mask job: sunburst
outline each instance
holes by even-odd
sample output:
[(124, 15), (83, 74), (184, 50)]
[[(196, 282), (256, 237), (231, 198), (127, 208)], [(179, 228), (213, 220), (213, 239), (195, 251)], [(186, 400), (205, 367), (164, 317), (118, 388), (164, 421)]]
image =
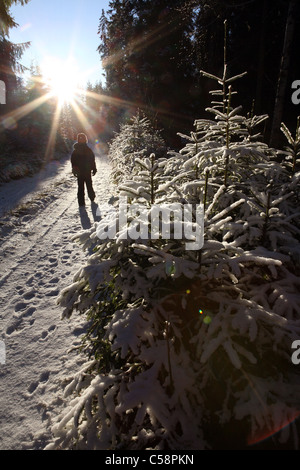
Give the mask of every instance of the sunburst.
[(72, 59), (70, 59), (65, 62), (59, 60), (55, 58), (46, 57), (43, 62), (41, 68), (44, 82), (49, 89), (50, 94), (58, 99), (59, 105), (62, 106), (65, 102), (71, 103), (80, 92), (80, 86), (78, 82), (79, 78), (79, 73), (78, 68)]

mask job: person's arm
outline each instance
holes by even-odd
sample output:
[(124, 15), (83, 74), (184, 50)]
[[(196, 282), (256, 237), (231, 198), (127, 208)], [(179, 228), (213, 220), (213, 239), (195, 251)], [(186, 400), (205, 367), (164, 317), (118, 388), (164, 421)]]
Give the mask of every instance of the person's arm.
[(79, 169), (77, 165), (76, 151), (73, 151), (72, 155), (71, 156), (72, 172), (74, 176), (78, 176), (79, 173)]
[(96, 175), (97, 171), (96, 165), (95, 156), (94, 152), (91, 149), (91, 155), (92, 169), (93, 175)]

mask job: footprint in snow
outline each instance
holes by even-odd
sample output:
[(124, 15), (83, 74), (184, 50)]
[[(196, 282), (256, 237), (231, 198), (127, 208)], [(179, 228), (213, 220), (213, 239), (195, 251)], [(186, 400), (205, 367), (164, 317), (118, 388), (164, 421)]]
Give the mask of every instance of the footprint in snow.
[(33, 314), (36, 310), (36, 308), (35, 307), (31, 307), (24, 313), (23, 317), (26, 318), (32, 316)]
[(18, 334), (23, 330), (27, 328), (28, 328), (28, 323), (24, 323), (24, 319), (30, 319), (29, 323), (29, 327), (30, 327), (34, 324), (35, 320), (32, 316), (36, 310), (36, 308), (32, 307), (30, 307), (26, 309), (27, 305), (23, 303), (18, 303), (15, 308), (15, 312), (17, 313), (21, 312), (20, 314), (14, 322), (7, 328), (6, 333), (9, 336), (13, 334)]
[(49, 336), (49, 335), (53, 334), (56, 329), (56, 325), (51, 325), (53, 326), (50, 326), (48, 330), (44, 330), (42, 333), (41, 337), (39, 341), (43, 342), (47, 340)]
[(12, 325), (8, 327), (6, 331), (6, 335), (10, 336), (14, 333), (19, 333), (20, 329), (20, 326), (22, 322), (22, 318), (13, 323)]
[(24, 299), (29, 300), (33, 298), (34, 296), (35, 298), (35, 292), (36, 291), (32, 290), (27, 292), (24, 294)]
[(39, 386), (41, 384), (45, 384), (49, 380), (50, 372), (48, 371), (44, 371), (40, 376), (39, 380), (37, 381), (32, 382), (29, 386), (28, 389), (29, 394), (33, 394)]
[(36, 390), (39, 384), (38, 382), (32, 382), (28, 388), (28, 392), (31, 394)]
[(23, 286), (18, 286), (17, 285), (16, 290), (20, 296), (21, 296), (24, 292)]
[(27, 304), (23, 302), (20, 302), (16, 304), (15, 307), (15, 312), (19, 312), (23, 310), (25, 310), (25, 309), (27, 306)]
[(51, 266), (53, 267), (58, 265), (58, 260), (55, 258), (49, 258), (49, 260), (50, 266)]
[(45, 295), (48, 297), (56, 297), (58, 296), (60, 292), (59, 289), (54, 289), (47, 291)]
[(31, 286), (34, 280), (34, 276), (32, 276), (27, 280), (26, 284), (27, 286)]
[(24, 217), (23, 215), (22, 222), (23, 223), (27, 223), (25, 222), (31, 221), (29, 220), (33, 217), (30, 215), (25, 215)]

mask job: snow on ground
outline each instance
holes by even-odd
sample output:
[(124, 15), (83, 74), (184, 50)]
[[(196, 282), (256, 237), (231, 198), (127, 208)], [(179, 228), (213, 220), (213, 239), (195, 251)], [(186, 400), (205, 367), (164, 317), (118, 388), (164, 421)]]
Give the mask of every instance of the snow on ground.
[(53, 160), (46, 165), (37, 174), (32, 177), (28, 176), (21, 179), (11, 181), (9, 184), (3, 184), (0, 188), (0, 217), (1, 217), (10, 210), (15, 208), (19, 204), (31, 201), (34, 195), (39, 195), (45, 187), (47, 192), (49, 189), (49, 184), (54, 183), (70, 173), (70, 167), (61, 163), (68, 163), (70, 157), (66, 157), (64, 160), (60, 161)]
[[(57, 296), (62, 289), (71, 284), (75, 273), (83, 264), (87, 256), (78, 245), (69, 240), (77, 232), (90, 227), (97, 218), (95, 209), (87, 199), (86, 211), (79, 211), (77, 200), (77, 183), (71, 172), (70, 164), (68, 159), (61, 162), (53, 162), (37, 175), (0, 186), (0, 238), (1, 242), (0, 259), (0, 341), (4, 341), (6, 352), (6, 364), (0, 364), (0, 450), (34, 450), (43, 449), (51, 437), (48, 432), (50, 421), (62, 411), (66, 404), (63, 394), (64, 388), (86, 359), (74, 350), (80, 343), (80, 337), (84, 333), (85, 319), (75, 313), (70, 320), (61, 320), (62, 310), (57, 304)], [(96, 155), (98, 172), (94, 179), (94, 185), (97, 196), (95, 201), (100, 205), (110, 198), (109, 179), (110, 166), (105, 155)]]

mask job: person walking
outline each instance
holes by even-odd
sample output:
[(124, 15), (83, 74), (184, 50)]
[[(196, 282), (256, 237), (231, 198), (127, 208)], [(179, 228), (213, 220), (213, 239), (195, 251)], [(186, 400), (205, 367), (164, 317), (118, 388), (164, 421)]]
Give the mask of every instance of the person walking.
[(95, 160), (95, 154), (88, 145), (88, 138), (84, 133), (80, 133), (77, 137), (77, 141), (74, 145), (73, 151), (71, 157), (72, 170), (73, 174), (77, 177), (78, 185), (78, 200), (79, 206), (85, 206), (85, 186), (86, 186), (88, 194), (89, 199), (93, 202), (95, 199), (95, 192), (93, 186), (92, 179), (92, 175), (95, 176), (97, 171)]

